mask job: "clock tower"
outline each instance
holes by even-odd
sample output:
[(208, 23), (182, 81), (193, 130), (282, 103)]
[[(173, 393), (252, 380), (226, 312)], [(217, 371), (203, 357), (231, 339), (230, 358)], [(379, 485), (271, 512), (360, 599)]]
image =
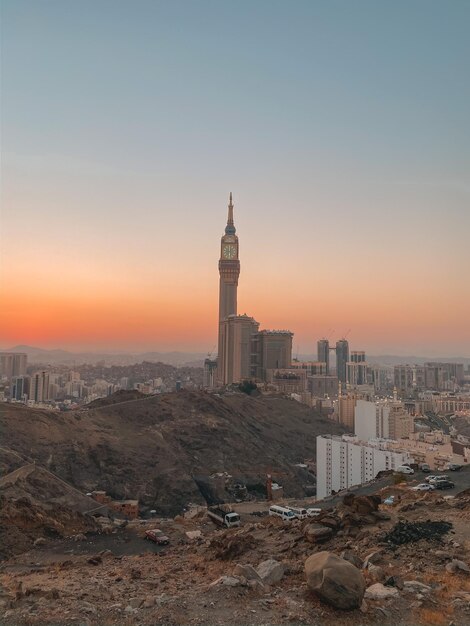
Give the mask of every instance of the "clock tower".
[(220, 283), (219, 292), (219, 324), (229, 316), (237, 314), (237, 294), (238, 280), (240, 272), (239, 251), (239, 245), (233, 218), (233, 212), (232, 193), (230, 193), (227, 224), (225, 228), (225, 233), (221, 239), (221, 248), (219, 264)]
[(233, 212), (232, 193), (230, 193), (227, 224), (225, 228), (225, 233), (221, 239), (221, 244), (219, 264), (219, 273), (220, 277), (219, 288), (219, 323), (218, 344), (217, 375), (218, 385), (224, 385), (231, 382), (229, 372), (234, 359), (234, 349), (229, 340), (228, 318), (234, 319), (237, 314), (237, 289), (240, 270), (239, 253), (239, 246), (233, 219)]

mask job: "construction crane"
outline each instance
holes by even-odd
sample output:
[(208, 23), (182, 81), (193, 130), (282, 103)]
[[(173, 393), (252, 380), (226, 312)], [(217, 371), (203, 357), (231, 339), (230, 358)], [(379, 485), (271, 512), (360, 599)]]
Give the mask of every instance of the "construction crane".
[(210, 359), (216, 347), (215, 344), (212, 349), (207, 353), (207, 357)]

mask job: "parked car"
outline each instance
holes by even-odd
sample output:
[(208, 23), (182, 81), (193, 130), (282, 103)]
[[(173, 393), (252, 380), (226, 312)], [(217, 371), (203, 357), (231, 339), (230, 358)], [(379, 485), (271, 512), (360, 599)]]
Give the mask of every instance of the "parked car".
[(398, 467), (397, 467), (395, 471), (397, 473), (403, 474), (407, 474), (409, 475), (414, 474), (414, 470), (410, 467), (407, 465), (403, 465)]
[(459, 464), (451, 463), (449, 463), (447, 467), (448, 470), (451, 471), (459, 471), (461, 470), (463, 466)]
[(150, 529), (145, 532), (145, 539), (153, 542), (159, 545), (169, 545), (170, 539), (159, 529)]
[(420, 466), (421, 471), (424, 473), (430, 473), (431, 470), (429, 465), (426, 463), (422, 463)]
[(442, 490), (447, 489), (451, 489), (455, 487), (455, 485), (452, 481), (446, 480), (440, 480), (435, 483), (435, 489)]
[(385, 499), (383, 503), (387, 505), (393, 505), (395, 502), (395, 497), (393, 494)]
[(285, 521), (291, 521), (297, 519), (293, 511), (288, 508), (277, 505), (272, 505), (269, 509), (269, 516), (275, 516), (279, 517)]
[(307, 509), (300, 507), (293, 507), (289, 506), (288, 508), (292, 511), (297, 519), (304, 519), (308, 517), (308, 513)]
[(426, 477), (425, 476), (424, 480), (429, 483), (430, 483), (431, 480), (433, 480), (439, 476), (437, 475), (430, 475)]
[(309, 508), (308, 507), (307, 512), (308, 517), (316, 517), (320, 515), (322, 511), (322, 509), (318, 508)]
[(417, 485), (413, 487), (412, 486), (412, 490), (417, 491), (431, 491), (435, 489), (435, 487), (433, 484), (425, 483), (421, 483)]
[(448, 475), (443, 475), (445, 474), (441, 475), (437, 475), (432, 478), (428, 481), (429, 483), (434, 485), (438, 482), (447, 480), (449, 479)]

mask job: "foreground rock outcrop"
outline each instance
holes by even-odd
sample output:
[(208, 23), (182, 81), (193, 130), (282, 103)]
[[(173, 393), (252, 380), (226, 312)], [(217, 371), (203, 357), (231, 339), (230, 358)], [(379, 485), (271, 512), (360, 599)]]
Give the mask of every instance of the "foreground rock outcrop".
[(361, 606), (364, 596), (366, 585), (361, 571), (349, 562), (330, 552), (324, 551), (310, 556), (305, 563), (305, 573), (309, 589), (317, 594), (324, 601), (336, 608), (347, 610), (355, 609)]

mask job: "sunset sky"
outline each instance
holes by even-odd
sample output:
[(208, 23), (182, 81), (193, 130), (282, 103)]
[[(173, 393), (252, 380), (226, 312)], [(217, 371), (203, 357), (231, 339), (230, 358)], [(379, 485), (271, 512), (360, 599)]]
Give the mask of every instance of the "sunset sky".
[(239, 312), (253, 315), (263, 327), (293, 330), (295, 351), (315, 353), (317, 339), (326, 334), (335, 340), (348, 331), (352, 349), (364, 349), (371, 354), (411, 354), (427, 356), (470, 356), (470, 2), (463, 0), (369, 0), (212, 0), (2, 0), (2, 175), (0, 348), (22, 344), (83, 350), (213, 350), (217, 333), (219, 245), (225, 224), (229, 191), (233, 191), (240, 252)]

